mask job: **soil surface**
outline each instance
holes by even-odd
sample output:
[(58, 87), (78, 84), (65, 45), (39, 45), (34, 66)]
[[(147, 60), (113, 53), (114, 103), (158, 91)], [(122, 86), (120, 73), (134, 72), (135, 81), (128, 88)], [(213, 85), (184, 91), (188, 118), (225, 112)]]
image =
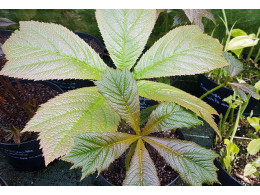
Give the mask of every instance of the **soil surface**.
[[(9, 97), (4, 93), (0, 93), (1, 96), (6, 100), (1, 106), (10, 113), (10, 117), (2, 112), (0, 112), (0, 142), (14, 143), (12, 139), (10, 141), (6, 141), (4, 138), (8, 133), (2, 130), (8, 128), (9, 128), (11, 124), (20, 130), (22, 130), (23, 129), (30, 118), (25, 110), (18, 101), (10, 101), (10, 97)], [(31, 99), (36, 99), (37, 105), (38, 106), (46, 102), (50, 99), (58, 95), (57, 91), (49, 87), (42, 84), (36, 83), (29, 83), (25, 84), (21, 84), (23, 89), (26, 94), (26, 96), (25, 97), (21, 91), (20, 91), (16, 85), (13, 86), (14, 88), (17, 92), (23, 103), (24, 102), (28, 102), (30, 98)], [(22, 133), (21, 138), (21, 142), (23, 142), (31, 140), (37, 138), (37, 134), (32, 132), (25, 132), (27, 133)]]
[[(149, 153), (151, 158), (153, 161), (156, 167), (158, 178), (159, 176), (160, 184), (163, 186), (167, 185), (175, 179), (178, 175), (178, 173), (173, 170), (153, 147), (146, 143), (145, 142), (145, 146)], [(125, 163), (125, 159), (129, 149), (125, 152), (124, 152), (122, 156), (117, 159), (109, 166), (107, 170), (106, 170), (101, 173), (108, 181), (114, 185), (118, 186), (122, 185), (126, 175)], [(152, 136), (161, 137), (174, 138), (178, 138), (176, 137), (173, 131), (164, 131), (166, 132), (154, 133), (150, 135)], [(133, 133), (133, 132), (130, 127), (126, 124), (126, 133)], [(121, 124), (118, 129), (118, 131), (121, 131)]]
[(6, 185), (0, 176), (0, 186), (6, 186)]
[[(240, 122), (240, 126), (238, 128), (236, 135), (234, 139), (234, 143), (239, 147), (239, 152), (232, 164), (233, 169), (230, 174), (233, 177), (238, 181), (244, 185), (249, 186), (260, 186), (260, 177), (258, 176), (249, 176), (245, 177), (243, 176), (244, 172), (244, 167), (245, 169), (246, 164), (251, 163), (259, 157), (260, 157), (260, 152), (254, 155), (249, 155), (247, 158), (247, 147), (249, 143), (252, 139), (246, 135), (249, 133), (251, 133), (259, 137), (260, 137), (260, 130), (257, 134), (255, 131), (250, 125), (247, 129), (246, 124), (247, 123), (246, 118)], [(215, 148), (216, 151), (219, 155), (221, 149), (225, 150), (226, 145), (222, 142), (223, 143), (219, 143)], [(259, 173), (260, 175), (260, 168), (257, 169)]]
[(103, 51), (104, 52), (102, 47), (100, 47), (100, 46), (94, 39), (88, 38), (82, 38), (88, 45), (96, 51), (96, 54), (97, 52), (100, 56), (103, 55)]

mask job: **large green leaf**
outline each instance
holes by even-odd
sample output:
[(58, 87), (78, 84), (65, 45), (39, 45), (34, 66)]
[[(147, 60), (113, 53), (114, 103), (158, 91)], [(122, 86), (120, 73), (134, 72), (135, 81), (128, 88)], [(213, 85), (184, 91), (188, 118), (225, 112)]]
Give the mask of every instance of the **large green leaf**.
[(107, 67), (99, 56), (91, 47), (75, 34), (64, 27), (58, 24), (35, 22), (31, 21), (29, 22), (20, 22), (20, 30), (15, 32), (5, 43), (2, 47), (8, 61), (1, 72), (1, 74), (14, 77), (38, 80), (57, 79), (100, 79), (100, 73), (104, 73), (106, 68)]
[(163, 102), (153, 111), (143, 131), (142, 130), (142, 135), (147, 135), (151, 133), (156, 132), (170, 130), (175, 128), (179, 128), (190, 127), (196, 125), (204, 123), (200, 120), (198, 118), (193, 112), (189, 111), (178, 105), (172, 102)]
[(198, 26), (190, 25), (192, 26), (184, 26), (176, 28), (171, 31), (159, 40), (142, 56), (140, 60), (137, 64), (134, 70), (134, 75), (136, 79), (158, 77), (180, 75), (188, 75), (206, 72), (216, 68), (220, 68), (224, 66), (228, 65), (228, 63), (222, 56), (222, 46), (217, 39), (213, 39), (213, 38), (205, 34), (203, 34)]
[(137, 143), (136, 149), (134, 154), (131, 160), (130, 168), (126, 173), (126, 177), (124, 181), (123, 185), (140, 186), (147, 186), (151, 185), (156, 186), (160, 185), (159, 178), (158, 179), (156, 168), (151, 158), (150, 157), (148, 152), (144, 145), (143, 141), (140, 138)]
[(140, 132), (140, 128), (139, 124), (140, 118), (140, 105), (137, 86), (135, 81), (130, 71), (126, 69), (120, 70), (108, 69), (104, 75), (102, 75), (102, 80), (94, 82), (97, 86), (99, 91), (105, 98), (110, 106), (118, 113), (120, 117), (124, 119), (136, 132)]
[(137, 10), (97, 10), (96, 14), (97, 22), (106, 46), (113, 61), (116, 66), (120, 69), (126, 68), (129, 69), (134, 65), (137, 59), (141, 54), (154, 26), (156, 19), (156, 10)]
[(182, 179), (184, 181), (191, 185), (201, 185), (204, 183), (210, 183), (217, 182), (217, 176), (216, 172), (217, 168), (214, 166), (213, 162), (217, 155), (213, 151), (205, 149), (198, 145), (192, 142), (175, 139), (161, 138), (151, 137), (147, 136), (142, 139), (147, 142), (155, 148), (166, 161), (174, 170), (178, 172)]
[(74, 136), (74, 140), (75, 144), (72, 148), (69, 154), (61, 159), (74, 163), (73, 168), (82, 167), (82, 179), (92, 173), (94, 173), (97, 169), (99, 173), (105, 169), (109, 167), (109, 166), (115, 159), (119, 158), (132, 143), (138, 139), (138, 136), (122, 133), (117, 132), (113, 133), (90, 133), (82, 134)]
[(177, 88), (170, 86), (166, 84), (155, 82), (142, 80), (137, 82), (138, 90), (139, 95), (146, 98), (152, 99), (158, 101), (165, 102), (163, 101), (173, 102), (180, 105), (185, 108), (192, 111), (202, 118), (203, 119), (210, 124), (210, 125), (218, 134), (220, 137), (220, 133), (217, 126), (212, 117), (212, 114), (217, 114), (217, 113), (214, 108), (213, 108), (200, 99), (185, 92)]
[(55, 159), (68, 153), (73, 143), (71, 135), (89, 132), (108, 132), (116, 131), (119, 123), (119, 117), (110, 107), (106, 102), (103, 96), (99, 94), (96, 87), (88, 87), (72, 91), (62, 94), (42, 105), (36, 114), (28, 123), (23, 131), (30, 131), (39, 132), (40, 145), (43, 150), (46, 166)]

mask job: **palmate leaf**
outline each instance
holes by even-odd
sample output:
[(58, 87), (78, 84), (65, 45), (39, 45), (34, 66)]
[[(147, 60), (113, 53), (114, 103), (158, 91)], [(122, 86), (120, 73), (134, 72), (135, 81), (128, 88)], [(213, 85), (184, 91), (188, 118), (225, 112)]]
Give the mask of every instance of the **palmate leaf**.
[(60, 79), (100, 79), (100, 73), (104, 73), (107, 66), (95, 51), (91, 47), (75, 34), (64, 27), (58, 24), (35, 22), (32, 21), (28, 22), (20, 22), (20, 30), (15, 32), (5, 43), (2, 47), (3, 50), (6, 55), (8, 61), (0, 73), (0, 74), (13, 77), (37, 80)]
[(135, 81), (130, 71), (125, 68), (121, 72), (120, 70), (108, 69), (104, 75), (102, 75), (102, 81), (96, 81), (95, 83), (97, 86), (99, 91), (104, 97), (108, 103), (117, 113), (122, 118), (137, 132), (140, 132), (140, 128), (139, 124), (140, 118), (140, 105), (137, 86)]
[(156, 132), (170, 130), (175, 128), (179, 128), (190, 127), (193, 125), (203, 124), (201, 123), (204, 123), (200, 120), (198, 118), (193, 112), (189, 111), (178, 105), (172, 102), (163, 102), (153, 111), (143, 131), (142, 130), (142, 135), (147, 135), (151, 133)]
[(96, 13), (97, 22), (106, 46), (113, 61), (116, 66), (120, 69), (127, 68), (129, 71), (135, 63), (139, 56), (140, 56), (151, 33), (155, 23), (157, 14), (156, 15), (156, 10), (137, 10), (97, 10)]
[(123, 185), (140, 186), (156, 186), (160, 185), (159, 178), (158, 178), (156, 169), (154, 164), (151, 158), (150, 157), (148, 152), (144, 145), (143, 141), (140, 138), (137, 143), (136, 149), (131, 161), (130, 168), (126, 173), (126, 177), (123, 183)]
[(228, 63), (222, 56), (222, 46), (217, 39), (215, 39), (207, 35), (202, 33), (198, 26), (190, 25), (192, 26), (184, 26), (176, 28), (172, 30), (159, 40), (142, 56), (140, 60), (135, 67), (134, 72), (134, 77), (137, 79), (159, 77), (181, 75), (188, 75), (200, 73), (207, 72), (216, 68), (220, 68), (228, 65)]
[(115, 132), (113, 133), (89, 133), (73, 136), (75, 144), (72, 148), (69, 154), (62, 158), (63, 160), (68, 161), (75, 164), (71, 168), (82, 167), (82, 179), (92, 173), (94, 173), (97, 169), (99, 173), (105, 169), (109, 167), (109, 166), (115, 159), (119, 158), (132, 143), (138, 139), (138, 136), (128, 134), (124, 133)]
[(217, 168), (214, 166), (213, 161), (217, 156), (213, 151), (205, 149), (198, 145), (192, 142), (179, 140), (177, 139), (159, 138), (147, 136), (142, 139), (155, 148), (159, 153), (174, 170), (178, 172), (183, 181), (184, 181), (191, 185), (200, 185), (203, 183), (207, 183), (209, 184), (218, 181), (216, 172)]
[(169, 85), (156, 82), (141, 80), (142, 81), (137, 81), (138, 91), (139, 95), (146, 98), (151, 99), (158, 101), (164, 102), (165, 101), (169, 102), (173, 102), (187, 109), (192, 111), (198, 115), (200, 117), (210, 124), (211, 127), (217, 132), (219, 136), (221, 136), (217, 126), (212, 117), (212, 113), (217, 115), (217, 113), (214, 108), (213, 108), (200, 99), (185, 92), (177, 88), (170, 86)]
[(36, 114), (28, 123), (22, 132), (29, 131), (39, 132), (40, 145), (43, 150), (46, 166), (55, 159), (68, 153), (73, 143), (71, 135), (89, 132), (103, 132), (107, 131), (111, 132), (116, 131), (119, 123), (119, 117), (110, 107), (106, 102), (103, 96), (100, 95), (96, 87), (86, 87), (64, 93), (42, 105)]

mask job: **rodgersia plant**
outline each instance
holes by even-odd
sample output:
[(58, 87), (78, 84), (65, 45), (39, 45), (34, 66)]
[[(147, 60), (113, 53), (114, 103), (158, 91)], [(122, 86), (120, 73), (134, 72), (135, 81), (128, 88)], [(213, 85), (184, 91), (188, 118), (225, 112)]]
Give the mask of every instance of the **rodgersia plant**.
[[(39, 132), (39, 137), (45, 160), (46, 166), (55, 159), (65, 155), (63, 159), (74, 163), (74, 167), (82, 167), (82, 178), (96, 171), (100, 172), (105, 169), (129, 147), (134, 151), (124, 183), (126, 185), (159, 185), (158, 179), (155, 168), (145, 147), (144, 142), (148, 143), (156, 149), (175, 170), (179, 173), (183, 180), (192, 185), (200, 185), (205, 182), (210, 183), (217, 181), (216, 169), (213, 163), (216, 154), (191, 142), (153, 137), (148, 135), (153, 132), (163, 131), (181, 127), (186, 127), (201, 123), (196, 114), (210, 124), (219, 135), (219, 132), (212, 115), (217, 113), (214, 109), (199, 99), (181, 90), (166, 84), (150, 81), (144, 79), (148, 78), (195, 74), (205, 72), (228, 65), (222, 55), (222, 47), (217, 40), (202, 33), (199, 27), (194, 25), (180, 27), (172, 30), (159, 40), (135, 63), (142, 52), (152, 30), (157, 18), (155, 10), (97, 10), (96, 16), (103, 39), (117, 70), (108, 68), (100, 57), (82, 40), (76, 35), (60, 25), (35, 22), (20, 22), (20, 29), (2, 46), (8, 61), (0, 74), (9, 76), (36, 80), (57, 79), (88, 79), (95, 80), (96, 87), (88, 87), (70, 91), (59, 96), (42, 105), (33, 118), (28, 123), (23, 131), (34, 131)], [(140, 114), (139, 96), (155, 100), (159, 102), (158, 106), (152, 113), (144, 128), (139, 126)], [(127, 122), (136, 134), (116, 133), (120, 118)]]

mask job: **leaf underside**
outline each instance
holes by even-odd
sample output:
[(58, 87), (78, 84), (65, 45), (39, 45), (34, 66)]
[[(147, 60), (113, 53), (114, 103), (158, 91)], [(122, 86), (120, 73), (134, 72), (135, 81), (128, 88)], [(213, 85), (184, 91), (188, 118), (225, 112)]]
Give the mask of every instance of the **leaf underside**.
[(135, 81), (130, 71), (125, 68), (121, 71), (122, 70), (107, 69), (106, 73), (102, 77), (102, 81), (96, 81), (95, 84), (97, 85), (99, 92), (103, 95), (107, 102), (119, 115), (122, 118), (137, 132), (140, 131), (139, 120), (140, 122), (140, 105), (137, 86)]
[(178, 172), (183, 181), (187, 182), (188, 184), (197, 186), (206, 183), (210, 184), (218, 181), (216, 172), (217, 168), (214, 166), (213, 162), (217, 155), (213, 151), (205, 149), (198, 145), (192, 142), (184, 141), (176, 139), (172, 139), (151, 137), (147, 136), (142, 139), (155, 148), (166, 161), (174, 170)]
[(154, 110), (150, 116), (148, 121), (143, 131), (142, 130), (142, 135), (147, 135), (154, 132), (157, 132), (170, 130), (176, 128), (182, 128), (189, 127), (203, 123), (193, 112), (189, 111), (178, 105), (172, 102), (163, 102)]
[(228, 65), (228, 63), (222, 56), (222, 46), (217, 39), (215, 39), (207, 35), (202, 33), (198, 26), (190, 25), (192, 26), (185, 26), (179, 27), (174, 29), (168, 33), (163, 37), (156, 42), (140, 59), (135, 67), (134, 71), (134, 75), (136, 79), (159, 77), (171, 76), (180, 75), (190, 75), (199, 73), (208, 72), (216, 68), (220, 68)]
[(119, 123), (119, 117), (110, 107), (102, 96), (98, 92), (96, 87), (86, 87), (64, 93), (49, 101), (41, 106), (35, 115), (28, 123), (22, 132), (29, 131), (39, 132), (40, 143), (45, 159), (45, 164), (47, 165), (55, 159), (68, 153), (73, 143), (71, 135), (89, 132), (111, 132), (116, 131)]
[(136, 136), (124, 133), (115, 132), (113, 133), (89, 133), (73, 136), (75, 143), (71, 150), (69, 154), (61, 159), (67, 161), (74, 163), (73, 168), (82, 167), (82, 179), (98, 170), (98, 173), (109, 167), (109, 166), (115, 159), (119, 158), (132, 143), (138, 139), (138, 136)]
[(123, 183), (123, 185), (134, 186), (156, 186), (160, 185), (159, 179), (157, 175), (157, 171), (153, 162), (149, 155), (148, 151), (147, 150), (144, 145), (143, 141), (139, 138), (136, 148), (135, 152), (131, 160), (130, 168), (129, 169), (126, 173), (126, 177)]
[(202, 18), (205, 17), (209, 19), (215, 23), (216, 23), (214, 16), (210, 11), (211, 10), (203, 9), (183, 9), (183, 10), (191, 23), (194, 24), (198, 25), (201, 29), (203, 32), (204, 30), (204, 26), (202, 22)]
[(227, 84), (231, 85), (232, 88), (234, 92), (244, 100), (247, 100), (248, 99), (246, 94), (248, 93), (249, 94), (254, 98), (257, 99), (259, 99), (259, 95), (256, 92), (254, 87), (253, 86), (246, 83), (232, 83), (230, 82)]
[(14, 33), (5, 43), (2, 47), (8, 61), (0, 73), (0, 74), (13, 77), (36, 80), (61, 79), (91, 79), (100, 80), (100, 73), (104, 73), (107, 66), (95, 51), (84, 41), (68, 29), (60, 25), (49, 23), (45, 23), (30, 21), (28, 22), (20, 22), (20, 30)]
[(131, 10), (111, 10), (97, 10), (96, 13), (97, 22), (106, 46), (113, 61), (117, 68), (121, 69), (126, 68), (130, 70), (135, 63), (138, 58), (141, 54), (151, 33), (155, 23), (156, 19), (156, 10), (137, 10), (139, 9)]
[(203, 101), (198, 98), (187, 93), (177, 88), (170, 86), (166, 84), (156, 82), (141, 80), (137, 81), (138, 91), (139, 95), (146, 98), (151, 99), (158, 101), (164, 102), (165, 101), (169, 102), (173, 102), (187, 109), (192, 111), (198, 115), (200, 117), (210, 124), (210, 125), (218, 134), (220, 137), (220, 133), (216, 124), (213, 119), (212, 114), (218, 114), (215, 110), (215, 109), (210, 106)]
[(235, 58), (232, 54), (228, 52), (224, 52), (223, 55), (225, 58), (230, 64), (230, 66), (228, 66), (224, 67), (224, 70), (232, 77), (233, 77), (240, 73), (243, 69), (243, 63), (239, 60)]

